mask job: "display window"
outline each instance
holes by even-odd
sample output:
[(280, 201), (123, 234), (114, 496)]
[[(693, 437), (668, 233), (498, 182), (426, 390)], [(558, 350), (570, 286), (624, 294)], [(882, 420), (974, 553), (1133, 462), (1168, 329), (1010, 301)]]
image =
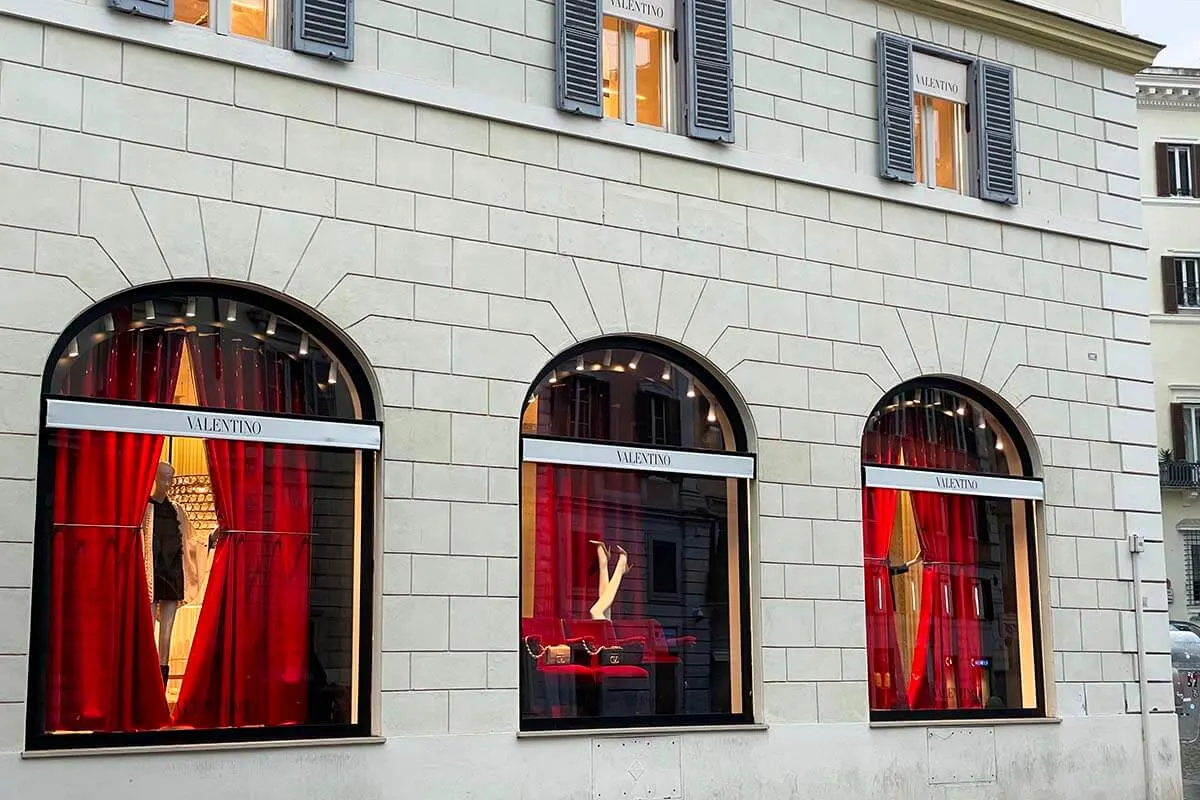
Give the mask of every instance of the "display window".
[(673, 32), (656, 27), (607, 15), (603, 19), (602, 64), (604, 116), (634, 124), (665, 129), (670, 127), (674, 79)]
[(1036, 508), (1043, 495), (1042, 481), (1030, 477), (1030, 460), (1018, 435), (997, 406), (955, 385), (929, 382), (903, 386), (879, 404), (869, 418), (863, 442), (864, 486), (864, 544), (870, 709), (874, 719), (1031, 716), (1044, 714), (1042, 666), (1039, 645)]
[(650, 344), (621, 340), (566, 354), (544, 372), (529, 395), (522, 422), (521, 519), (521, 726), (525, 730), (746, 722), (752, 721), (746, 493), (755, 465), (730, 399), (716, 382), (683, 357)]
[(158, 292), (122, 298), (91, 311), (65, 334), (47, 373), (40, 468), (29, 730), (30, 749), (362, 735), (369, 732), (369, 702), (372, 477), (381, 435), (363, 374), (335, 338), (291, 309), (222, 286), (172, 283)]

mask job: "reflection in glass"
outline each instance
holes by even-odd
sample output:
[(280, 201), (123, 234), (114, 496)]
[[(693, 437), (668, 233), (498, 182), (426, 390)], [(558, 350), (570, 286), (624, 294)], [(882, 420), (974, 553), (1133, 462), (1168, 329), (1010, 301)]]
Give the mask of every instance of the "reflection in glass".
[(636, 75), (636, 114), (638, 123), (662, 128), (665, 123), (663, 115), (664, 109), (663, 95), (664, 85), (664, 46), (665, 32), (660, 29), (638, 24), (634, 31)]
[(268, 0), (232, 0), (231, 33), (262, 40), (268, 40)]
[(211, 27), (211, 15), (210, 0), (175, 0), (175, 21), (201, 26)]
[(618, 119), (622, 117), (621, 100), (621, 44), (622, 24), (618, 19), (605, 16), (603, 30), (602, 76), (603, 80), (603, 108), (605, 117)]

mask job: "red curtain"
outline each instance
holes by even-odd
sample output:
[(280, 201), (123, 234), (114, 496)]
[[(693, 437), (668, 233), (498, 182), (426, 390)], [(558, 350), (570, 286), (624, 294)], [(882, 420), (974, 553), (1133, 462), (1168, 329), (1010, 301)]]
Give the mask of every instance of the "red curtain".
[(646, 562), (641, 524), (641, 482), (636, 474), (622, 472), (538, 464), (536, 498), (537, 514), (533, 616), (542, 619), (586, 619), (598, 596), (599, 568), (595, 541), (605, 542), (610, 552), (609, 574), (617, 564), (619, 545), (627, 551), (631, 568), (624, 575), (612, 609), (612, 617), (640, 618), (644, 615)]
[[(59, 430), (56, 437), (49, 632), (46, 677), (46, 730), (115, 732), (157, 729), (169, 723), (148, 599), (140, 532), (163, 444), (162, 436), (95, 431)], [(128, 330), (128, 319), (113, 320), (121, 332), (87, 350), (67, 372), (63, 394), (115, 400), (166, 403), (172, 401), (182, 353), (182, 335), (175, 332)]]
[(901, 697), (901, 674), (895, 625), (894, 598), (889, 563), (889, 551), (900, 492), (890, 489), (869, 488), (864, 491), (864, 544), (866, 569), (867, 640), (871, 709), (895, 710)]
[[(301, 447), (269, 443), (211, 439), (207, 444), (219, 525), (224, 534), (217, 544), (197, 630), (181, 688), (175, 722), (184, 727), (219, 727), (298, 724), (307, 721), (309, 605), (311, 450)], [(252, 343), (213, 337), (195, 339), (193, 353), (198, 368), (201, 405), (260, 412), (299, 412), (303, 401), (298, 372), (294, 375), (289, 361), (264, 353)]]

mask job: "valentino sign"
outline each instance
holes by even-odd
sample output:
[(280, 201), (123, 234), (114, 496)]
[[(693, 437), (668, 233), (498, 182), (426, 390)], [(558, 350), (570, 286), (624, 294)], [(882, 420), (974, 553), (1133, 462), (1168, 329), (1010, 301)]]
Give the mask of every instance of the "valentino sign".
[(923, 95), (949, 100), (962, 104), (967, 103), (967, 68), (965, 64), (919, 52), (912, 52), (912, 78), (914, 91)]
[(675, 29), (675, 0), (604, 0), (603, 9), (604, 15), (616, 17), (634, 22), (665, 29)]

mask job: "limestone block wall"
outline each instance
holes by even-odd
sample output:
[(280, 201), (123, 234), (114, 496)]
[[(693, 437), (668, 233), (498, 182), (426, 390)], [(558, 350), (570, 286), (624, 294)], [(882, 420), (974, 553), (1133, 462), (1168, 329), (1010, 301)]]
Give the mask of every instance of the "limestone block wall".
[[(754, 563), (756, 717), (766, 730), (663, 735), (689, 797), (834, 797), (1139, 797), (1141, 769), (1128, 531), (1147, 535), (1148, 665), (1161, 797), (1178, 796), (1157, 472), (1144, 253), (1140, 249), (1132, 81), (1085, 65), (908, 16), (862, 0), (828, 0), (824, 11), (762, 0), (746, 3), (738, 21), (740, 146), (780, 161), (782, 178), (713, 151), (613, 145), (573, 121), (539, 126), (366, 93), (351, 85), (372, 61), (369, 33), (359, 63), (322, 83), (144, 45), (118, 20), (123, 39), (0, 15), (0, 509), (0, 782), (24, 796), (82, 797), (134, 770), (127, 797), (203, 797), (244, 784), (303, 797), (387, 797), (400, 785), (420, 796), (588, 798), (607, 765), (591, 737), (517, 738), (517, 419), (530, 381), (558, 351), (601, 334), (646, 335), (681, 347), (708, 363), (741, 402), (760, 462), (750, 508)], [(57, 336), (84, 308), (128, 287), (186, 277), (248, 283), (317, 311), (357, 348), (377, 384), (385, 423), (377, 564), (377, 726), (387, 745), (50, 761), (22, 760), (41, 377)], [(975, 754), (995, 779), (971, 786), (940, 781), (942, 729), (867, 726), (859, 442), (867, 413), (893, 385), (924, 374), (960, 377), (996, 395), (1025, 426), (1048, 492), (1039, 531), (1043, 640), (1052, 724), (982, 727)], [(965, 197), (946, 202), (874, 179), (873, 104), (865, 45), (878, 26), (932, 38), (1019, 63), (1023, 206), (1002, 210)], [(395, 66), (398, 41), (454, 68), (433, 77), (466, 92), (505, 63), (525, 77), (521, 102), (548, 104), (549, 3), (460, 5), (480, 20), (378, 0), (361, 0), (359, 24), (377, 32), (379, 70)], [(852, 172), (840, 189), (787, 172), (798, 157)], [(832, 51), (801, 41), (816, 28)], [(786, 108), (818, 118), (789, 121)]]

